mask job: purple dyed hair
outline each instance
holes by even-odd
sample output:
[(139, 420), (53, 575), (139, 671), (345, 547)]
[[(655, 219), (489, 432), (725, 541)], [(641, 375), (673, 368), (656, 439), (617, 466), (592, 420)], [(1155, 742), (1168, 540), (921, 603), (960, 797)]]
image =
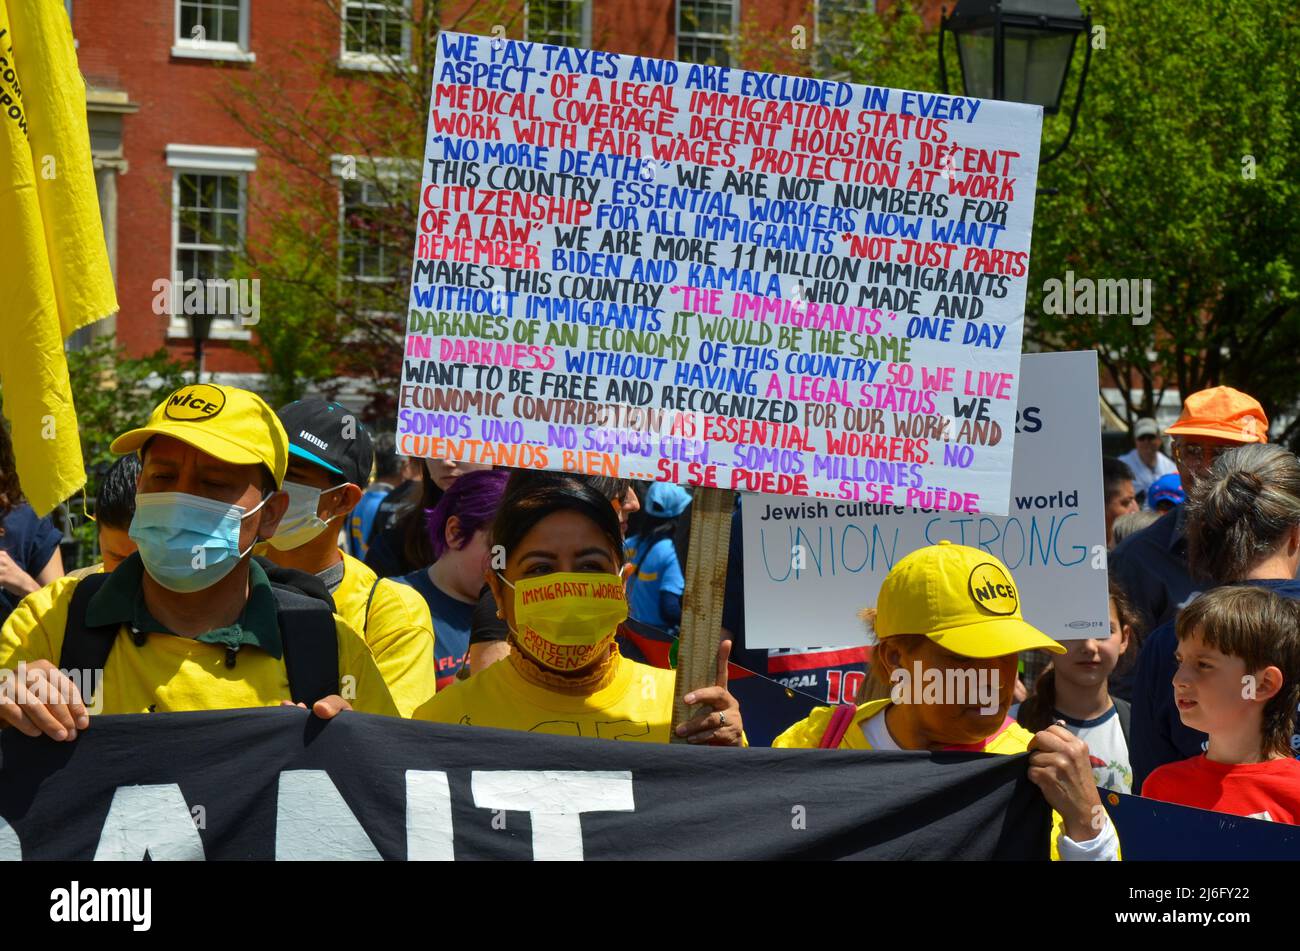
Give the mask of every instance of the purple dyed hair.
[(471, 471), (455, 479), (434, 508), (425, 510), (427, 528), (435, 561), (449, 550), (446, 538), (445, 526), (453, 516), (459, 519), (459, 537), (454, 547), (458, 550), (464, 547), (477, 531), (489, 527), (495, 515), (504, 491), (509, 474), (505, 469)]

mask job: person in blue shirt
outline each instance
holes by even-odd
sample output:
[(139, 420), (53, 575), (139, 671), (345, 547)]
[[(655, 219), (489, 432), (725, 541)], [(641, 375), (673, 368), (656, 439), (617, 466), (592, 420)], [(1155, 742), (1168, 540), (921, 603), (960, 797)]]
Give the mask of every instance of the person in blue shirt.
[(25, 596), (64, 575), (62, 556), (59, 547), (63, 535), (48, 517), (39, 517), (25, 500), (18, 479), (12, 445), (7, 425), (0, 420), (0, 624), (4, 621)]
[(683, 518), (692, 501), (690, 493), (682, 487), (671, 483), (654, 482), (646, 490), (639, 531), (625, 540), (625, 548), (628, 561), (634, 568), (627, 582), (629, 617), (669, 632), (675, 632), (680, 626), (682, 610), (682, 597), (685, 587), (682, 559), (677, 549), (676, 539), (679, 534), (679, 520)]
[[(1209, 580), (1206, 586), (1237, 584), (1265, 587), (1288, 599), (1300, 599), (1300, 459), (1276, 444), (1254, 444), (1233, 450), (1218, 458), (1210, 470), (1199, 478), (1186, 503), (1189, 560), (1193, 574)], [(1200, 755), (1205, 747), (1206, 735), (1182, 724), (1171, 683), (1177, 670), (1175, 620), (1170, 620), (1153, 632), (1142, 647), (1133, 692), (1130, 752), (1135, 791), (1158, 766)], [(1300, 752), (1300, 733), (1292, 736), (1292, 749)]]
[(348, 553), (356, 558), (364, 560), (369, 546), (369, 540), (377, 513), (382, 503), (401, 480), (401, 465), (397, 454), (394, 434), (388, 432), (377, 434), (373, 441), (374, 457), (374, 480), (364, 491), (361, 499), (345, 521), (346, 538)]
[(434, 560), (432, 564), (394, 579), (415, 588), (428, 602), (434, 628), (438, 691), (453, 683), (467, 656), (472, 619), (483, 589), (488, 562), (487, 536), (510, 475), (506, 470), (484, 470), (469, 471), (451, 482), (434, 508), (428, 512), (427, 529)]
[(1149, 509), (1163, 514), (1184, 503), (1185, 495), (1181, 483), (1181, 478), (1176, 472), (1161, 477), (1151, 484), (1147, 499)]

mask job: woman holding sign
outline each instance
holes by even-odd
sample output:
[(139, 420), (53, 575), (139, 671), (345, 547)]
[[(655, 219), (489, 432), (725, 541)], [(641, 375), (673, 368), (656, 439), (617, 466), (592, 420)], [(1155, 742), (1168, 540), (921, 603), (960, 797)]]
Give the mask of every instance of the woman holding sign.
[[(512, 474), (489, 537), (492, 566), (486, 573), (513, 649), (506, 659), (440, 692), (415, 714), (418, 719), (555, 734), (666, 743), (670, 737), (675, 673), (637, 663), (620, 656), (614, 637), (629, 613), (623, 582), (624, 545), (616, 513), (606, 499), (583, 481), (555, 474), (519, 472)], [(707, 705), (712, 711), (676, 726), (676, 734), (695, 744), (745, 745), (738, 703), (725, 687), (729, 641), (719, 652), (717, 681), (686, 696), (687, 703)]]
[(777, 738), (772, 746), (881, 750), (953, 750), (1007, 754), (1030, 752), (1029, 778), (1039, 786), (1054, 811), (1051, 856), (1069, 860), (1109, 860), (1118, 858), (1118, 839), (1101, 804), (1093, 778), (1086, 744), (1058, 725), (1033, 735), (1008, 718), (1020, 650), (1045, 649), (1060, 654), (1066, 649), (1022, 620), (1019, 592), (1009, 571), (996, 557), (981, 550), (943, 542), (910, 553), (893, 567), (881, 586), (876, 611), (863, 612), (878, 641), (872, 653), (869, 686), (884, 698), (839, 708), (821, 707)]

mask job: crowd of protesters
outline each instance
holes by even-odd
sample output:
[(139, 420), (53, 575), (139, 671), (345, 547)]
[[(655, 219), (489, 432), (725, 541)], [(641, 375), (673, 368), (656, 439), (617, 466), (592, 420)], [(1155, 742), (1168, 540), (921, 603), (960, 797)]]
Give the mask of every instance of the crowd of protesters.
[[(1226, 386), (1193, 393), (1163, 435), (1150, 418), (1136, 422), (1134, 451), (1103, 463), (1102, 479), (1111, 584), (1109, 635), (1059, 644), (1024, 620), (1013, 572), (986, 551), (944, 542), (914, 551), (894, 565), (863, 617), (874, 647), (807, 652), (798, 658), (807, 686), (793, 691), (776, 677), (790, 655), (745, 647), (740, 508), (735, 511), (716, 675), (691, 687), (692, 718), (672, 720), (676, 642), (687, 599), (692, 492), (677, 485), (399, 458), (392, 435), (373, 436), (342, 405), (313, 397), (273, 410), (247, 390), (201, 383), (164, 398), (146, 423), (112, 442), (119, 459), (97, 482), (94, 512), (99, 563), (65, 574), (56, 529), (24, 503), (7, 435), (0, 427), (0, 667), (14, 672), (0, 694), (0, 726), (68, 741), (92, 725), (91, 715), (299, 704), (325, 720), (350, 710), (441, 722), (634, 741), (870, 750), (971, 750), (997, 754), (1029, 752), (1029, 774), (1054, 812), (1050, 854), (1064, 860), (1115, 860), (1122, 848), (1097, 790), (1130, 793), (1279, 822), (1300, 823), (1300, 605), (1300, 460), (1267, 440), (1268, 421), (1256, 400)], [(987, 695), (909, 702), (898, 683), (957, 675), (990, 687)], [(79, 666), (104, 671), (93, 706), (64, 672)], [(1028, 683), (1017, 676), (1027, 652), (1047, 652), (1052, 663)], [(1003, 600), (992, 607), (976, 588)]]

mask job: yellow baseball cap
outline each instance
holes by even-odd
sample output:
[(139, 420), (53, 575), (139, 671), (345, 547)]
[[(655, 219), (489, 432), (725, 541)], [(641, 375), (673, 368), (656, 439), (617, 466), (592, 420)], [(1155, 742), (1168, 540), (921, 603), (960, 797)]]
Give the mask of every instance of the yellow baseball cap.
[(944, 540), (908, 554), (892, 568), (881, 586), (874, 625), (877, 639), (904, 634), (923, 634), (950, 652), (967, 657), (992, 658), (1037, 648), (1064, 654), (1067, 649), (1023, 620), (1020, 595), (1010, 572), (999, 559), (982, 550), (959, 545)]
[(195, 383), (177, 389), (155, 408), (145, 426), (127, 432), (114, 440), (110, 448), (116, 454), (139, 451), (150, 438), (156, 435), (170, 436), (222, 461), (238, 465), (263, 464), (271, 471), (277, 488), (282, 486), (288, 459), (288, 437), (275, 412), (257, 395), (244, 389), (207, 383)]

